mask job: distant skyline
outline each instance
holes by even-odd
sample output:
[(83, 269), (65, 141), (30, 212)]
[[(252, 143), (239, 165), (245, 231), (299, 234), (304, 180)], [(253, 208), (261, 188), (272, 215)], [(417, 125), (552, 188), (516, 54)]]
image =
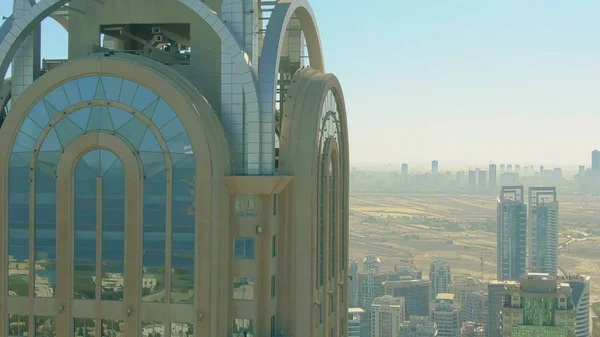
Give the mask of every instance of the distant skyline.
[[(364, 0), (311, 0), (318, 21), (326, 57), (326, 71), (335, 72), (343, 84), (348, 108), (352, 165), (418, 163), (425, 165), (435, 159), (440, 160), (440, 171), (447, 165), (484, 165), (488, 162), (558, 166), (565, 168), (591, 165), (591, 151), (600, 146), (600, 26), (597, 22), (600, 2), (569, 2), (554, 0), (534, 2), (517, 1), (462, 2), (433, 0), (413, 1), (380, 0), (370, 6), (371, 13), (364, 11)], [(67, 35), (61, 27), (50, 19), (43, 23), (42, 57), (50, 59), (67, 57)], [(12, 0), (0, 0), (0, 15), (9, 16), (12, 9)]]

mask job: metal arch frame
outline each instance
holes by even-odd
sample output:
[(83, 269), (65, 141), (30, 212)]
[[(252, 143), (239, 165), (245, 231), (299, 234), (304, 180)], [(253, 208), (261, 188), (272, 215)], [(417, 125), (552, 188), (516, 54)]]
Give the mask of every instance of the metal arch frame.
[(273, 149), (273, 160), (261, 163), (261, 173), (269, 174), (274, 171), (275, 131), (275, 110), (277, 86), (277, 79), (281, 52), (287, 29), (293, 16), (296, 15), (300, 23), (301, 28), (305, 35), (311, 68), (324, 72), (324, 61), (320, 36), (313, 10), (307, 0), (280, 0), (275, 7), (269, 20), (261, 53), (261, 58), (259, 70), (259, 79), (261, 103), (261, 128), (269, 128), (273, 130), (260, 130), (264, 132), (272, 131), (271, 136), (261, 144), (261, 149), (268, 148)]

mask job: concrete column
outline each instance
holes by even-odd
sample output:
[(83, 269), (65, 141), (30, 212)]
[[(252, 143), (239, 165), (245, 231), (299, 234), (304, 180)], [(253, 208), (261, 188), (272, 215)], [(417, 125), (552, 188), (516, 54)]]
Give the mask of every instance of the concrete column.
[[(11, 99), (13, 103), (17, 100), (21, 93), (27, 89), (39, 75), (41, 58), (40, 51), (41, 38), (40, 25), (38, 24), (27, 38), (18, 51), (13, 60), (12, 67), (12, 88)], [(13, 6), (13, 15), (16, 20), (22, 17), (31, 7), (29, 0), (14, 0)]]

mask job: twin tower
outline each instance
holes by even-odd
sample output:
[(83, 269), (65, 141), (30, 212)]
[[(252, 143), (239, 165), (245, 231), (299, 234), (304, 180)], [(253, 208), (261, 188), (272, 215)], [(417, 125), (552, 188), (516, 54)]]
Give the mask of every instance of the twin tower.
[[(0, 99), (3, 121), (0, 131), (0, 272), (0, 336), (202, 336), (347, 336), (348, 184), (348, 133), (343, 93), (336, 76), (326, 73), (315, 17), (307, 1), (207, 0), (46, 0), (38, 2), (15, 0), (13, 14), (0, 27), (0, 73), (4, 76), (12, 63), (12, 77), (1, 82)], [(40, 61), (40, 21), (53, 18), (68, 32), (68, 59)]]

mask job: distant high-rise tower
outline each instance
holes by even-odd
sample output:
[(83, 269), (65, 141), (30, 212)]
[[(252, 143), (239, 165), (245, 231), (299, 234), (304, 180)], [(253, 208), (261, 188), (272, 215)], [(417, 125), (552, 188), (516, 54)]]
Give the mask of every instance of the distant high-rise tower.
[(359, 285), (358, 297), (359, 307), (365, 310), (365, 318), (361, 323), (362, 329), (369, 332), (368, 336), (370, 336), (371, 326), (371, 306), (376, 297), (383, 296), (383, 283), (388, 276), (384, 273), (377, 273), (373, 271), (366, 272), (358, 272), (358, 287)]
[(545, 166), (540, 166), (539, 170), (540, 170), (539, 174), (541, 178), (542, 177), (544, 176), (544, 170), (545, 172), (544, 167)]
[(408, 165), (407, 163), (403, 163), (401, 169), (401, 174), (404, 176), (408, 175)]
[(355, 259), (350, 259), (349, 264), (348, 275), (351, 277), (348, 297), (349, 301), (349, 307), (353, 308), (358, 307), (358, 263)]
[(566, 283), (559, 282), (556, 278), (544, 273), (532, 273), (521, 276), (519, 284), (507, 284), (502, 313), (503, 318), (502, 337), (551, 337), (555, 336), (568, 337), (575, 337), (576, 315), (571, 287)]
[(377, 273), (381, 272), (380, 271), (381, 261), (379, 257), (375, 255), (369, 254), (364, 258), (363, 263), (363, 270), (364, 272), (373, 271)]
[(554, 276), (557, 275), (558, 241), (558, 201), (555, 187), (529, 187), (529, 194), (528, 249), (529, 256), (528, 272), (547, 273)]
[(467, 293), (466, 300), (464, 306), (461, 306), (461, 318), (463, 322), (469, 321), (476, 323), (476, 325), (484, 327), (484, 330), (486, 330), (488, 321), (487, 317), (488, 313), (488, 291), (478, 290), (480, 291), (471, 292)]
[(487, 179), (487, 171), (483, 170), (480, 170), (479, 173), (479, 191), (482, 193), (486, 192), (488, 188)]
[(458, 171), (456, 174), (456, 181), (458, 186), (463, 187), (465, 182), (465, 172), (463, 171)]
[(592, 170), (596, 171), (600, 170), (600, 152), (599, 150), (595, 150), (593, 151), (592, 152)]
[(500, 174), (504, 173), (506, 172), (506, 168), (505, 164), (501, 164), (500, 167)]
[(512, 164), (508, 164), (507, 167), (507, 172), (513, 172), (513, 168)]
[(502, 188), (501, 193), (497, 201), (497, 278), (500, 280), (518, 280), (520, 276), (526, 272), (527, 222), (527, 211), (524, 202), (524, 191), (523, 186), (506, 186)]
[(590, 312), (590, 276), (582, 275), (568, 275), (566, 276), (559, 276), (558, 279), (561, 282), (566, 282), (571, 286), (574, 306), (577, 311), (575, 333), (576, 337), (588, 337), (590, 334), (590, 322), (589, 318)]
[(359, 308), (350, 307), (348, 310), (348, 337), (361, 337), (361, 322), (370, 319), (370, 318), (364, 316), (365, 311), (363, 309)]
[(451, 269), (449, 263), (441, 257), (437, 257), (430, 265), (429, 278), (431, 285), (431, 293), (430, 298), (435, 299), (437, 294), (442, 293), (449, 293), (452, 279), (451, 276)]
[(519, 164), (516, 164), (515, 167), (515, 172), (518, 173), (519, 173), (521, 168)]
[(407, 317), (415, 315), (418, 316), (425, 316), (429, 314), (429, 303), (431, 299), (430, 294), (431, 282), (427, 280), (420, 280), (411, 279), (407, 280), (392, 281), (386, 280), (383, 284), (384, 294), (393, 296), (394, 297), (401, 297), (405, 299), (405, 314)]
[(475, 193), (476, 191), (476, 171), (472, 170), (469, 170), (468, 180), (469, 192), (471, 193)]
[(404, 321), (405, 317), (404, 309), (405, 310), (404, 298), (393, 297), (386, 294), (385, 296), (376, 298), (371, 307), (371, 311), (372, 337), (397, 337), (398, 329)]
[(489, 167), (489, 188), (491, 192), (496, 193), (498, 192), (496, 190), (497, 186), (497, 177), (496, 164), (490, 164)]
[(438, 160), (433, 160), (432, 162), (432, 166), (431, 171), (433, 175), (437, 175), (439, 171), (439, 166)]
[(431, 321), (435, 322), (438, 328), (438, 337), (455, 337), (459, 336), (460, 328), (460, 319), (459, 317), (460, 307), (454, 303), (454, 295), (447, 293), (441, 293), (437, 295), (435, 300), (430, 303), (430, 317)]
[(524, 169), (524, 173), (527, 174), (529, 173), (530, 169), (530, 167), (529, 166), (525, 166)]

